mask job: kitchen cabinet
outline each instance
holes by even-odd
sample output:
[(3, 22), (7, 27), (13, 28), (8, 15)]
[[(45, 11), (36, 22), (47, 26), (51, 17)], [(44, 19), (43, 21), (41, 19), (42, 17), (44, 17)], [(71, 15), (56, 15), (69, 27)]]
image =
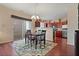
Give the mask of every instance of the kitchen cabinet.
[(56, 43), (60, 43), (62, 40), (62, 31), (57, 30), (56, 32), (55, 30), (55, 41)]
[(41, 21), (37, 20), (35, 22), (35, 27), (40, 27), (40, 22)]

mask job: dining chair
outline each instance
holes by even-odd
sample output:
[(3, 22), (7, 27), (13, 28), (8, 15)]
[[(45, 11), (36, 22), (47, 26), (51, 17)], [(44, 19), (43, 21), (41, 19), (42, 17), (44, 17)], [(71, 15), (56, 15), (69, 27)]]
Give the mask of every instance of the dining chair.
[(25, 45), (27, 40), (26, 39), (28, 39), (28, 43), (29, 43), (28, 34), (31, 34), (31, 30), (27, 30), (25, 34), (25, 43)]
[(46, 34), (46, 30), (41, 30), (43, 31), (41, 32)]
[(42, 41), (43, 43), (44, 48), (45, 46), (45, 42), (46, 44), (45, 40), (46, 42), (45, 37), (45, 33), (41, 33), (41, 34), (36, 36), (37, 42), (36, 41), (37, 45), (39, 42), (40, 46), (41, 49), (42, 45)]
[(34, 35), (30, 34), (28, 34), (28, 45), (30, 40), (30, 43), (31, 47), (34, 46), (35, 42), (36, 42), (35, 39), (36, 39)]
[(35, 44), (36, 40), (35, 42), (35, 35), (32, 35), (31, 30), (27, 30), (26, 34), (25, 35), (25, 45), (27, 40), (26, 39), (27, 37), (28, 41), (28, 46), (31, 45), (31, 47)]
[(43, 38), (42, 39), (44, 42), (44, 46), (45, 48), (46, 40), (46, 30), (42, 30)]
[(39, 33), (37, 34), (41, 34), (42, 30), (38, 30), (37, 32)]
[(45, 33), (42, 34), (41, 35), (41, 39), (39, 40), (40, 42), (40, 49), (42, 45), (42, 40), (45, 48), (46, 39), (45, 41)]

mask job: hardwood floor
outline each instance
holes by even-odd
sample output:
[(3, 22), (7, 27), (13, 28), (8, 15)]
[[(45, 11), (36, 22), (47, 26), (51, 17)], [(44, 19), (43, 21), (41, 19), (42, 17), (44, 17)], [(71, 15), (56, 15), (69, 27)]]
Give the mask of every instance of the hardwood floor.
[(0, 56), (11, 56), (16, 55), (16, 53), (12, 47), (12, 42), (7, 42), (9, 43), (1, 44), (0, 45)]
[(75, 53), (73, 48), (75, 48), (73, 46), (69, 45), (68, 44), (67, 48), (64, 48), (60, 46), (56, 46), (56, 47), (46, 54), (46, 56), (75, 56)]
[[(65, 44), (67, 43), (67, 39), (62, 39), (62, 43), (58, 42), (60, 43), (54, 48), (45, 55), (48, 56), (74, 56), (75, 54), (74, 50), (74, 46), (69, 45)], [(4, 44), (0, 44), (0, 56), (9, 56), (16, 55), (16, 53), (12, 47), (11, 44), (13, 43), (6, 43)], [(58, 39), (58, 38), (57, 37), (57, 39)]]
[(57, 43), (59, 44), (53, 49), (46, 54), (46, 56), (75, 56), (75, 50), (74, 46), (70, 45), (67, 45), (67, 39), (63, 39), (62, 37), (62, 42), (61, 43)]

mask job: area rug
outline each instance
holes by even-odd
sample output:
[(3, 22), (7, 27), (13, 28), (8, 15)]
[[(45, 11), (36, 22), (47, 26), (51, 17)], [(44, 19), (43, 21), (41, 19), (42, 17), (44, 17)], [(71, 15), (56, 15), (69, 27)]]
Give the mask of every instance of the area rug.
[(17, 40), (19, 41), (15, 41), (13, 44), (13, 48), (16, 50), (17, 56), (44, 56), (53, 48), (58, 44), (56, 43), (54, 43), (50, 41), (46, 41), (45, 49), (44, 47), (40, 48), (38, 44), (37, 48), (36, 50), (34, 46), (32, 46), (32, 47), (27, 44), (25, 44), (24, 40)]

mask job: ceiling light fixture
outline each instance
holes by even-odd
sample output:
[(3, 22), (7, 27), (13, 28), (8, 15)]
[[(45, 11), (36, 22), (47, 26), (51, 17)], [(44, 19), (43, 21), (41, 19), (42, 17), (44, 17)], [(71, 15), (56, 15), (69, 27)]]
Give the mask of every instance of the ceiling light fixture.
[(38, 4), (36, 4), (34, 10), (34, 15), (30, 17), (32, 18), (30, 19), (40, 19), (40, 18), (37, 14), (37, 8)]

